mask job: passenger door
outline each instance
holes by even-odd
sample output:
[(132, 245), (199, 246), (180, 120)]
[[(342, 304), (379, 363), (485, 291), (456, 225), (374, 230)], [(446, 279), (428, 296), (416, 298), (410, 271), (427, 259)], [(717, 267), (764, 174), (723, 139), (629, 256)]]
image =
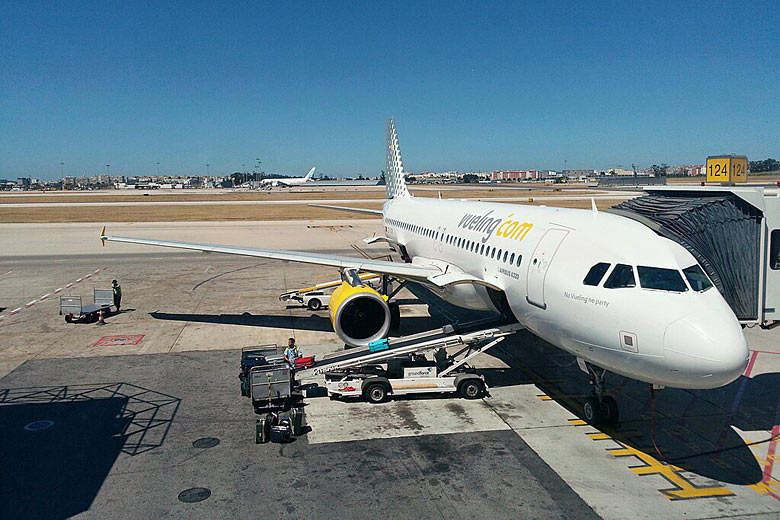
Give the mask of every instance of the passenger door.
[(545, 234), (540, 241), (531, 257), (527, 278), (527, 302), (543, 309), (547, 308), (544, 295), (544, 285), (547, 272), (555, 254), (561, 243), (568, 233), (568, 231), (560, 229), (550, 229)]

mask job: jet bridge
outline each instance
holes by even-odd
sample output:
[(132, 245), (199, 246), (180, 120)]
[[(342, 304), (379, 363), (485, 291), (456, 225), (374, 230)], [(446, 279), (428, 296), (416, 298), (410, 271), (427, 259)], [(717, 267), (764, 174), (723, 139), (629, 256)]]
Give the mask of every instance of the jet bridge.
[(659, 234), (680, 243), (696, 258), (730, 306), (741, 323), (766, 326), (780, 320), (780, 190), (776, 188), (720, 186), (654, 186), (645, 188), (647, 195), (620, 203), (607, 211), (634, 219), (646, 225)]

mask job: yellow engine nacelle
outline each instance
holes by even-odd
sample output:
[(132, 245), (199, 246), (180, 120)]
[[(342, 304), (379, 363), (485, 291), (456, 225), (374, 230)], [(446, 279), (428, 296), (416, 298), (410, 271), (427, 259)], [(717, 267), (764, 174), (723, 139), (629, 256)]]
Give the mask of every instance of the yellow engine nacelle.
[(382, 296), (375, 290), (367, 286), (355, 287), (343, 281), (340, 286), (332, 293), (329, 304), (330, 317), (334, 330), (341, 339), (351, 346), (365, 346), (372, 341), (386, 337), (390, 328), (391, 320), (391, 315), (386, 296)]

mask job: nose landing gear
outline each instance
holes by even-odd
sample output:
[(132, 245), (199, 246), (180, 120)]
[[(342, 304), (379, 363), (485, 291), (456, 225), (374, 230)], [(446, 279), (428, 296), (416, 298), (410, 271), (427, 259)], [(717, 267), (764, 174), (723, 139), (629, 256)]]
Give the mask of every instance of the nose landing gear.
[(619, 409), (616, 400), (611, 395), (604, 395), (606, 370), (595, 367), (589, 363), (585, 363), (588, 372), (591, 378), (590, 381), (592, 388), (593, 395), (586, 398), (583, 408), (583, 414), (586, 421), (591, 424), (596, 426), (601, 425), (613, 425), (617, 423), (619, 418)]

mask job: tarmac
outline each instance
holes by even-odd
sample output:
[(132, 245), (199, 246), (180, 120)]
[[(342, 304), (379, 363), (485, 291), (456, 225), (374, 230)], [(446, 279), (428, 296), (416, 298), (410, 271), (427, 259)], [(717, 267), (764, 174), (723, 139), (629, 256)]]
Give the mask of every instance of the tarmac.
[[(333, 269), (229, 256), (165, 250), (127, 244), (100, 245), (99, 225), (71, 224), (0, 224), (0, 452), (0, 518), (274, 517), (279, 518), (365, 518), (379, 515), (395, 518), (777, 518), (780, 514), (776, 437), (780, 432), (780, 330), (745, 329), (753, 355), (745, 375), (727, 387), (708, 391), (663, 390), (657, 394), (654, 410), (647, 385), (612, 375), (607, 381), (621, 408), (621, 422), (613, 429), (598, 430), (581, 420), (581, 405), (589, 384), (573, 358), (523, 330), (474, 362), (490, 386), (490, 396), (473, 402), (454, 397), (398, 399), (379, 405), (317, 397), (305, 398), (307, 433), (289, 444), (254, 444), (255, 415), (248, 400), (240, 395), (237, 375), (241, 347), (282, 342), (294, 335), (306, 354), (322, 355), (341, 349), (325, 312), (286, 307), (277, 297), (283, 292), (338, 278)], [(108, 224), (111, 234), (356, 255), (353, 243), (375, 256), (388, 253), (382, 245), (366, 246), (360, 240), (379, 231), (378, 220), (275, 222)], [(114, 278), (124, 287), (122, 312), (108, 317), (104, 326), (95, 323), (67, 324), (58, 313), (59, 294), (91, 298), (92, 288), (108, 288)], [(399, 294), (403, 318), (400, 335), (428, 330), (463, 317), (457, 309), (440, 302), (420, 287)]]

